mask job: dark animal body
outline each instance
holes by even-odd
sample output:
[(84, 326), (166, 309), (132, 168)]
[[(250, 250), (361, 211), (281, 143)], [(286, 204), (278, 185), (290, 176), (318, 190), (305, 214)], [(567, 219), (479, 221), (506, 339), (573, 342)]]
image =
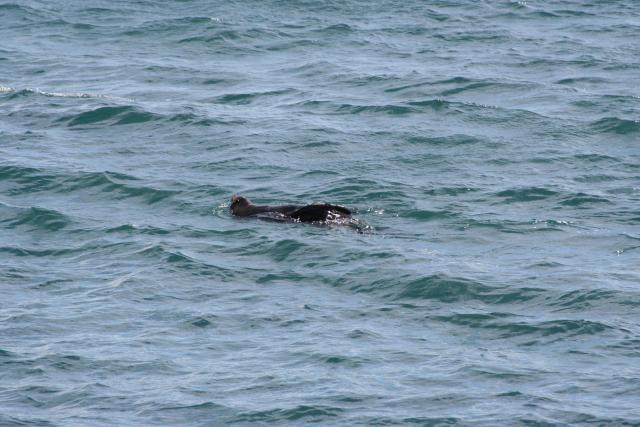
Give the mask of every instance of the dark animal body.
[(262, 214), (274, 214), (302, 222), (323, 222), (343, 219), (347, 219), (351, 217), (351, 211), (343, 206), (322, 203), (303, 205), (282, 205), (278, 206), (260, 205), (254, 205), (246, 198), (242, 196), (233, 195), (231, 201), (230, 209), (234, 215), (242, 217), (255, 216)]

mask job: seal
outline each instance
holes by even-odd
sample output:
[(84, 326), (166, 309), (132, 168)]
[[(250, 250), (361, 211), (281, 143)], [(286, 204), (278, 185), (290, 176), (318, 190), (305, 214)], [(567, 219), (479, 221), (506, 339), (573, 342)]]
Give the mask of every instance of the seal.
[(281, 205), (277, 206), (261, 205), (254, 205), (245, 197), (234, 194), (231, 199), (230, 209), (233, 215), (241, 217), (256, 216), (262, 214), (275, 215), (301, 222), (320, 222), (333, 221), (351, 218), (351, 211), (345, 207), (337, 205), (322, 203), (317, 203), (305, 205)]

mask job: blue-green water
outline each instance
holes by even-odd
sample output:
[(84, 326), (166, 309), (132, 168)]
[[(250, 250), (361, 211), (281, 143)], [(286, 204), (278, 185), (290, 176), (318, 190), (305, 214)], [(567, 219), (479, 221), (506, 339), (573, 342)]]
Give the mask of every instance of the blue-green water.
[[(634, 0), (329, 2), (257, 1), (0, 1), (0, 424), (54, 426), (278, 424), (363, 425), (640, 425), (640, 3)], [(269, 204), (327, 201), (351, 207), (370, 228), (362, 234), (352, 229), (232, 218), (227, 209), (233, 192)]]

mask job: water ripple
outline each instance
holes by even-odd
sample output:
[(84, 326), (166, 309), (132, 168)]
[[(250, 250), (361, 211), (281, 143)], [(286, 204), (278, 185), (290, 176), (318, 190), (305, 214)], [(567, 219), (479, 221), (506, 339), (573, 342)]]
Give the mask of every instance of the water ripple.
[[(640, 208), (638, 133), (639, 10), (637, 2), (513, 1), (366, 2), (293, 0), (258, 2), (73, 2), (56, 0), (0, 3), (0, 283), (1, 425), (309, 425), (637, 425), (640, 282)], [(343, 204), (355, 212), (353, 224), (326, 227), (231, 216), (228, 199), (237, 192), (263, 204), (326, 202)]]

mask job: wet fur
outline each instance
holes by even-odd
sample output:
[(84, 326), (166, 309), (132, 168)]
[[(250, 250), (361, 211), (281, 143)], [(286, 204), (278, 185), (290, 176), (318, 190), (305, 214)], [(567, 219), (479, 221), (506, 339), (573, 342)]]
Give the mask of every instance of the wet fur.
[(282, 205), (278, 206), (260, 205), (253, 205), (247, 198), (233, 194), (230, 209), (234, 215), (242, 217), (253, 216), (266, 213), (276, 213), (300, 222), (323, 222), (341, 219), (351, 218), (351, 211), (343, 206), (321, 203), (305, 205)]

